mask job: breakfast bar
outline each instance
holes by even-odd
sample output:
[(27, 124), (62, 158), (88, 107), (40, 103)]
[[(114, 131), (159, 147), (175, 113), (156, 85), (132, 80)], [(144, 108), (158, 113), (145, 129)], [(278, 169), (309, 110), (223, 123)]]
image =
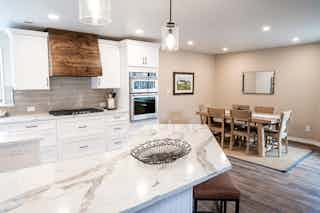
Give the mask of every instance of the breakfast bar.
[[(141, 212), (146, 213), (151, 212), (155, 213), (159, 212), (192, 213), (192, 190), (194, 186), (231, 169), (231, 164), (212, 135), (207, 126), (198, 124), (186, 125), (157, 125), (147, 125), (130, 129), (128, 140), (128, 146), (116, 151), (83, 158), (56, 162), (4, 173), (0, 173), (0, 212), (21, 213), (31, 212), (36, 213), (125, 213)], [(191, 150), (189, 154), (171, 163), (159, 165), (147, 165), (137, 160), (131, 156), (131, 150), (139, 145), (151, 140), (165, 138), (180, 139), (190, 144)]]

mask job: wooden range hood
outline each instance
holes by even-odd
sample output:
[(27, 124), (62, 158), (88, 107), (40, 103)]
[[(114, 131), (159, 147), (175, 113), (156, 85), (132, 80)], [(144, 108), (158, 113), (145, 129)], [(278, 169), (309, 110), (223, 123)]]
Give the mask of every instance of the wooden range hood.
[(48, 29), (49, 37), (49, 49), (50, 71), (50, 76), (61, 77), (94, 77), (102, 75), (102, 69), (100, 59), (98, 43), (98, 37), (97, 35), (82, 33), (61, 30), (53, 29)]

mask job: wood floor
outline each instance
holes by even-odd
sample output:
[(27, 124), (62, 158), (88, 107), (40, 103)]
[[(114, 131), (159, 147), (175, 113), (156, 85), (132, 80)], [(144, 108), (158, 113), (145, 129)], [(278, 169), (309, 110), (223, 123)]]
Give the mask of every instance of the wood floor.
[[(233, 167), (230, 173), (235, 182), (239, 187), (241, 191), (240, 213), (320, 213), (320, 152), (315, 152), (296, 167), (287, 173), (282, 173), (242, 161), (238, 160), (231, 160)], [(210, 203), (203, 203), (199, 206), (207, 210), (213, 208)], [(228, 213), (234, 212), (234, 205), (228, 205)]]

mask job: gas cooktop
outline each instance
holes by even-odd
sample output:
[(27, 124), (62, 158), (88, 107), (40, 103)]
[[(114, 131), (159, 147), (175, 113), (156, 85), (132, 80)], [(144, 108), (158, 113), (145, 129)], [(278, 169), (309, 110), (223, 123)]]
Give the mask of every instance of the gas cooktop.
[(59, 116), (74, 115), (87, 114), (92, 113), (96, 113), (105, 111), (103, 109), (91, 108), (83, 108), (81, 109), (75, 109), (63, 110), (59, 110), (49, 111), (49, 114), (56, 116)]

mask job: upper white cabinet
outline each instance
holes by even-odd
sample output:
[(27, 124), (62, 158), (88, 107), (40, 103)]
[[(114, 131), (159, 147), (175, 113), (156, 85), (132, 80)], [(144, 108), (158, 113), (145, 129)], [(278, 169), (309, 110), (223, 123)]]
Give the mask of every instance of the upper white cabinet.
[(24, 30), (10, 29), (9, 32), (11, 53), (11, 57), (13, 76), (13, 84), (15, 90), (49, 90), (49, 73), (48, 50), (48, 43), (47, 39), (48, 35), (47, 33), (43, 32)]
[(120, 50), (119, 43), (114, 41), (109, 41), (101, 39), (100, 38), (98, 42), (99, 46), (100, 57), (102, 68), (102, 76), (92, 78), (92, 88), (97, 89), (116, 88), (120, 88)]
[(127, 48), (128, 66), (137, 67), (152, 67), (156, 68), (159, 67), (159, 45), (154, 43), (143, 42), (135, 41), (127, 41), (126, 46), (127, 44)]

